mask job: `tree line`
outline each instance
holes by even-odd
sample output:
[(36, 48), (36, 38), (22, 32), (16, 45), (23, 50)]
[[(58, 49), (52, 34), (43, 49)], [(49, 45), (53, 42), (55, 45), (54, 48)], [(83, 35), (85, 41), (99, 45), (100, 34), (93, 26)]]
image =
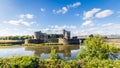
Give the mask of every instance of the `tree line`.
[(31, 39), (33, 37), (29, 35), (24, 35), (26, 36), (8, 36), (0, 37), (0, 40), (20, 40)]

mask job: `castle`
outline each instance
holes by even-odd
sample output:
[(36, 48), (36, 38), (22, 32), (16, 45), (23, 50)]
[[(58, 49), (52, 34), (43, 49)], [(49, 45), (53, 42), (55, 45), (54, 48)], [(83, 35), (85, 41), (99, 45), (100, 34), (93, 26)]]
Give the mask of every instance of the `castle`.
[(78, 37), (75, 37), (71, 38), (71, 34), (70, 31), (65, 30), (64, 29), (62, 34), (49, 34), (43, 33), (40, 31), (34, 32), (34, 36), (33, 34), (32, 39), (27, 39), (25, 40), (25, 44), (33, 43), (37, 44), (42, 43), (55, 43), (68, 44), (79, 44), (80, 43), (79, 39), (76, 38)]

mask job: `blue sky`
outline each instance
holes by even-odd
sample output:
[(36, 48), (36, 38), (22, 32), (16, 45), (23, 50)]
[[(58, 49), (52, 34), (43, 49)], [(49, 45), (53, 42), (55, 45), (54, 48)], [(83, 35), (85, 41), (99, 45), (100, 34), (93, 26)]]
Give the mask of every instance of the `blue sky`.
[(0, 0), (0, 36), (17, 35), (32, 35), (34, 31), (40, 31), (48, 33), (61, 33), (61, 30), (64, 29), (71, 31), (72, 35), (78, 35), (97, 34), (120, 34), (120, 0)]

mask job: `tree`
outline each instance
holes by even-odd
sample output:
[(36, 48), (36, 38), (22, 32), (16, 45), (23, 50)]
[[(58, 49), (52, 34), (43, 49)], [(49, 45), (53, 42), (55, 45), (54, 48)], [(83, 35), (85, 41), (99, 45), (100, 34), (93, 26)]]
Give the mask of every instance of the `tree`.
[(93, 37), (88, 37), (85, 41), (83, 45), (85, 47), (80, 49), (80, 53), (77, 55), (77, 59), (88, 58), (90, 59), (91, 58), (106, 59), (110, 58), (109, 57), (109, 54), (117, 50), (118, 49), (114, 46), (110, 46), (107, 42), (104, 42), (102, 41), (103, 37), (102, 37), (98, 35)]

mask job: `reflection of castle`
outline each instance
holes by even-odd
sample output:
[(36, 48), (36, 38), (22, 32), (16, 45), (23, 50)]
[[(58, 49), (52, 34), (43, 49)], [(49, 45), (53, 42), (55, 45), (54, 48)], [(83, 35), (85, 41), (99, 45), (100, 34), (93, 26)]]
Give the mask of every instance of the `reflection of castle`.
[[(79, 45), (74, 45), (76, 46), (67, 45), (69, 46), (54, 46), (55, 50), (56, 48), (57, 53), (63, 53), (64, 57), (70, 57), (71, 55), (71, 50), (74, 50), (79, 49)], [(44, 46), (40, 46), (42, 47), (25, 47), (25, 50), (28, 51), (34, 51), (34, 55), (40, 57), (41, 54), (44, 53), (49, 54), (51, 51), (51, 46), (46, 46), (48, 47)]]
[(50, 42), (54, 43), (54, 42), (58, 43), (57, 42), (64, 44), (79, 44), (79, 39), (75, 38), (72, 38), (71, 40), (70, 34), (71, 36), (70, 31), (63, 30), (63, 34), (49, 34), (43, 33), (40, 31), (34, 32), (34, 35), (32, 39), (27, 39), (25, 40), (25, 44), (32, 43), (39, 43)]

